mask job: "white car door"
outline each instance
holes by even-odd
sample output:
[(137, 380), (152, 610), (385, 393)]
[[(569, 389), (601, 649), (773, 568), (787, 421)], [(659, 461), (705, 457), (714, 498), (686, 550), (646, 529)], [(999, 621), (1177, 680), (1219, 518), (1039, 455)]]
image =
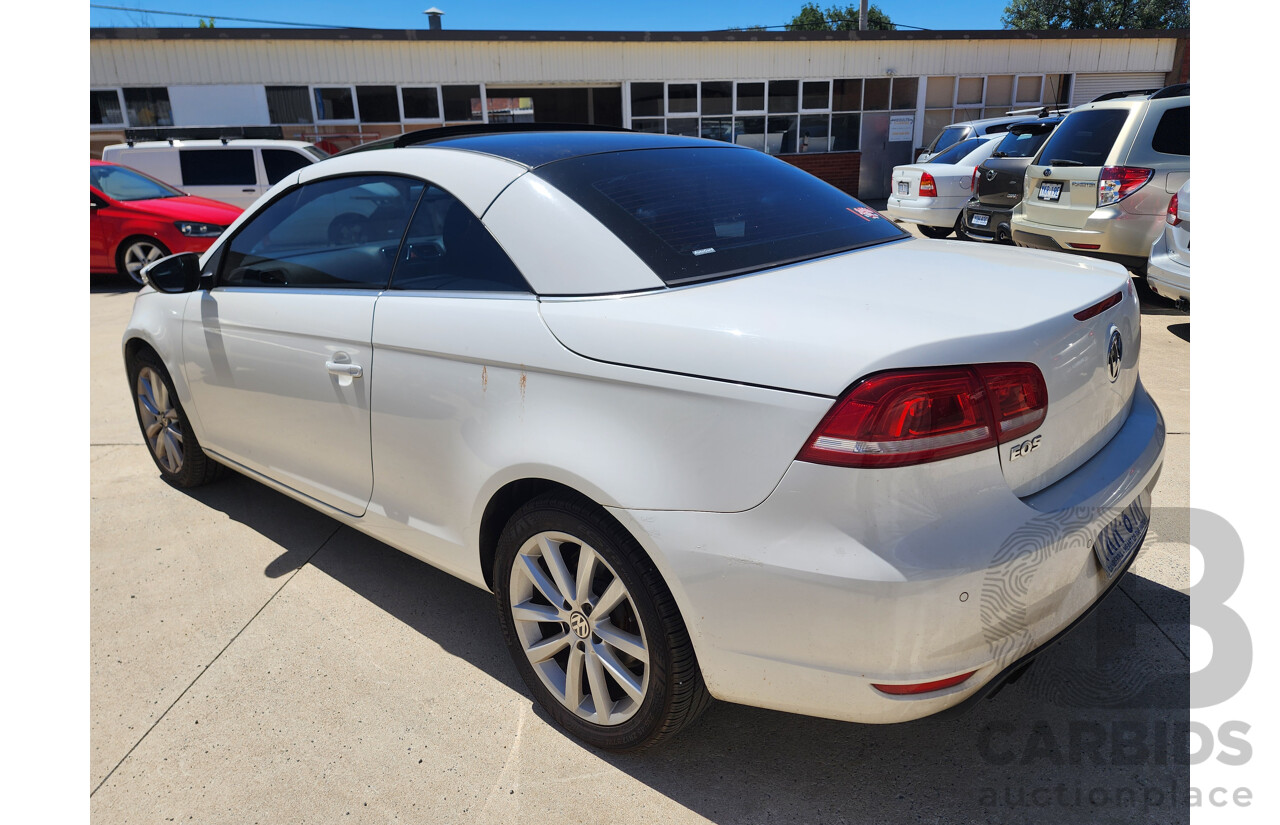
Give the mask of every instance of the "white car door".
[(373, 378), (372, 325), (377, 296), (386, 286), (408, 221), (424, 185), (421, 181), (401, 177), (369, 175), (319, 179), (286, 192), (246, 221), (220, 250), (215, 286), (188, 303), (184, 323), (184, 367), (195, 408), (199, 410), (206, 449), (351, 515), (362, 516), (370, 498), (373, 477), (370, 438), (370, 395)]

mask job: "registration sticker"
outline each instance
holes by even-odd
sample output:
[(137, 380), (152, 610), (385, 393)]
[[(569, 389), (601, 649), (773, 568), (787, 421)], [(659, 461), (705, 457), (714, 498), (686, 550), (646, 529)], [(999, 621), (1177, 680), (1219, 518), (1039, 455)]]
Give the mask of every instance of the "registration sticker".
[(1149, 523), (1149, 497), (1145, 492), (1136, 499), (1114, 520), (1103, 531), (1094, 544), (1095, 555), (1109, 578), (1135, 553), (1145, 537)]

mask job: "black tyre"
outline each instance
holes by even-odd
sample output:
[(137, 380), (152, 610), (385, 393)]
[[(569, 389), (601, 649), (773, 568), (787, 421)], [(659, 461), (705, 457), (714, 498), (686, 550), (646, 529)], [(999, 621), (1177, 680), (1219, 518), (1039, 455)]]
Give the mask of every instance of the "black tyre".
[(547, 494), (530, 501), (513, 515), (499, 539), (493, 576), (504, 637), (517, 667), (539, 703), (567, 731), (590, 745), (612, 751), (635, 751), (650, 747), (692, 723), (710, 703), (685, 625), (662, 577), (632, 536), (593, 503), (563, 495)]
[(917, 224), (917, 228), (926, 238), (937, 239), (942, 239), (948, 237), (953, 231), (954, 227), (937, 227), (921, 224)]
[(220, 474), (221, 466), (205, 455), (180, 404), (171, 379), (159, 357), (145, 346), (132, 355), (128, 365), (128, 375), (136, 413), (148, 450), (164, 480), (180, 488), (196, 487), (211, 481)]
[(117, 250), (116, 259), (118, 273), (123, 277), (128, 278), (137, 284), (142, 285), (141, 269), (146, 265), (169, 255), (170, 253), (166, 246), (154, 238), (146, 236), (132, 236), (121, 243)]

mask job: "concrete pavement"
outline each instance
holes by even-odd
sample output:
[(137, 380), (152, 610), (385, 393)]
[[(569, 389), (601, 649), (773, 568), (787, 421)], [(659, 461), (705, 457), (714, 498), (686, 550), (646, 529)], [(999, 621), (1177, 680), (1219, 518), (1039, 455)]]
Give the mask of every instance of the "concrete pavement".
[(119, 339), (132, 304), (132, 291), (105, 283), (91, 294), (91, 814), (96, 823), (184, 821), (226, 823), (362, 822), (493, 823), (533, 820), (624, 823), (1186, 822), (1187, 767), (1177, 762), (1188, 705), (1189, 318), (1151, 296), (1143, 320), (1142, 377), (1165, 413), (1170, 435), (1148, 543), (1118, 592), (1019, 681), (959, 719), (880, 727), (860, 726), (718, 703), (694, 727), (655, 752), (634, 757), (596, 753), (561, 734), (531, 702), (502, 643), (493, 598), (237, 474), (189, 494), (161, 482), (138, 433), (120, 358)]

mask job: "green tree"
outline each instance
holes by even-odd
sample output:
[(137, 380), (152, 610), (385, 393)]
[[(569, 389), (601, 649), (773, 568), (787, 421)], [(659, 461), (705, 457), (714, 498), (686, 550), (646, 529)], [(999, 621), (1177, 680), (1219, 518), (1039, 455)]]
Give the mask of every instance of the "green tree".
[(199, 28), (215, 28), (215, 21), (213, 17), (209, 17), (207, 21), (201, 17), (199, 20)]
[[(787, 26), (788, 30), (797, 31), (846, 31), (858, 29), (859, 4), (853, 4), (844, 7), (832, 6), (823, 11), (814, 3), (806, 3)], [(876, 4), (869, 4), (867, 16), (867, 29), (872, 30), (892, 30), (896, 28), (887, 15)]]
[(1189, 0), (1010, 0), (1001, 19), (1005, 29), (1039, 30), (1044, 29), (1154, 29), (1190, 28)]

